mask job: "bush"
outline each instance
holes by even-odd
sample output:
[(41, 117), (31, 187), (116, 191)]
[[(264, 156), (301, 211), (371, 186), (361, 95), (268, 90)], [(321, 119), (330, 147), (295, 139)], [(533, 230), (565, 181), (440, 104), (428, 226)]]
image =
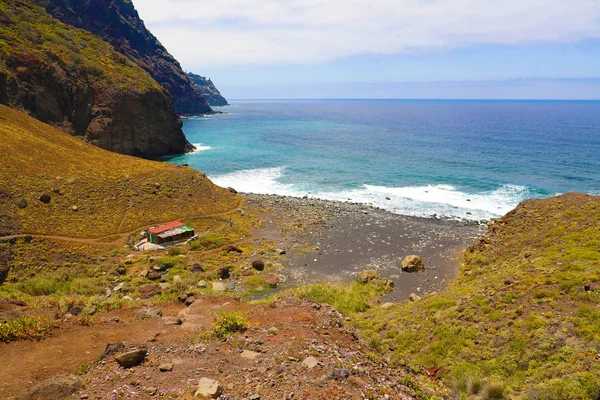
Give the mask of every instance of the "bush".
[(246, 317), (240, 313), (234, 312), (228, 313), (222, 312), (217, 316), (217, 320), (212, 324), (213, 330), (213, 336), (217, 338), (221, 339), (227, 336), (227, 335), (239, 332), (244, 332), (248, 327), (248, 321)]
[(14, 318), (0, 323), (0, 342), (7, 342), (19, 340), (34, 339), (41, 339), (48, 335), (55, 326), (54, 322), (46, 319), (28, 316), (24, 316), (22, 317)]
[(210, 250), (218, 248), (225, 245), (229, 242), (229, 238), (221, 233), (216, 232), (212, 232), (198, 238), (190, 242), (190, 249), (196, 251)]

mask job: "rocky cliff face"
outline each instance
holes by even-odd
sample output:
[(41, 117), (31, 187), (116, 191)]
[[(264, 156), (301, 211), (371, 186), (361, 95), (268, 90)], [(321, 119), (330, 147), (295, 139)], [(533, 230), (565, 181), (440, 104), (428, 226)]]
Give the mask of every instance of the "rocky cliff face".
[(190, 79), (196, 86), (200, 91), (204, 98), (208, 101), (209, 105), (214, 106), (224, 106), (229, 105), (227, 101), (221, 94), (211, 80), (196, 74), (189, 72), (187, 74)]
[(183, 71), (180, 65), (147, 29), (136, 11), (132, 2), (128, 0), (96, 0), (92, 1), (72, 0), (34, 0), (43, 7), (54, 17), (69, 25), (86, 30), (98, 35), (114, 46), (123, 54), (147, 72), (173, 96), (176, 111), (181, 114), (199, 114), (211, 112), (208, 102)]
[(181, 123), (174, 110), (171, 96), (146, 73), (104, 41), (88, 32), (62, 24), (26, 0), (0, 0), (0, 103), (26, 110), (34, 117), (44, 122), (50, 123), (103, 148), (125, 154), (154, 158), (169, 154), (186, 152), (194, 148), (187, 141), (181, 129)]

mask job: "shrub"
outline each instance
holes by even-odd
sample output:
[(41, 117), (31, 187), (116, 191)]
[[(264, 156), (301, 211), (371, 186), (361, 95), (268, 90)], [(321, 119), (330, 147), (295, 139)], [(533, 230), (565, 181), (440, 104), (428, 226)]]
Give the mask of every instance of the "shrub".
[(190, 249), (196, 251), (209, 250), (218, 248), (225, 245), (229, 242), (229, 238), (221, 233), (217, 232), (212, 232), (198, 238), (190, 242)]
[(217, 320), (212, 324), (213, 330), (213, 336), (217, 338), (221, 339), (227, 336), (227, 335), (239, 332), (244, 332), (248, 327), (248, 322), (247, 317), (239, 313), (235, 312), (228, 313), (222, 312), (217, 316)]
[(7, 342), (19, 340), (34, 339), (41, 339), (47, 336), (55, 326), (55, 323), (47, 319), (28, 316), (22, 316), (5, 321), (0, 323), (0, 342)]

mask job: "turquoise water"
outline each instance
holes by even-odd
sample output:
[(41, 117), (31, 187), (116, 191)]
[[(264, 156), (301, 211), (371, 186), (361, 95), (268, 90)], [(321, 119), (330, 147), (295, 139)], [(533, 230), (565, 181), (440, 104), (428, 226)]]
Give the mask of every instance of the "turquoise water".
[(573, 190), (596, 194), (600, 193), (600, 101), (464, 101), (380, 100), (259, 100), (253, 101), (233, 101), (231, 106), (219, 109), (227, 114), (184, 120), (184, 133), (199, 148), (195, 153), (169, 158), (170, 162), (185, 163), (204, 172), (217, 184), (246, 192), (304, 196), (369, 203), (396, 213), (420, 216), (441, 216), (453, 218), (486, 219), (503, 215), (527, 197), (544, 197)]

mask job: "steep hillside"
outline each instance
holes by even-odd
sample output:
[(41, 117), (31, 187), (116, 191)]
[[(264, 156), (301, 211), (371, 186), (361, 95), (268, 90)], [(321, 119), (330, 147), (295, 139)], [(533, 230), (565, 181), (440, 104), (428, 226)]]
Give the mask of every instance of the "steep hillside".
[(0, 222), (0, 235), (23, 233), (89, 238), (96, 238), (132, 230), (146, 225), (194, 215), (219, 213), (232, 209), (238, 202), (237, 198), (227, 190), (215, 186), (202, 174), (192, 169), (159, 162), (154, 162), (116, 154), (97, 148), (38, 121), (16, 110), (0, 106), (0, 198), (1, 217)]
[(146, 71), (173, 96), (176, 111), (181, 114), (200, 114), (212, 111), (206, 100), (188, 78), (179, 64), (147, 29), (136, 11), (132, 2), (128, 0), (104, 0), (92, 1), (70, 0), (34, 0), (40, 5), (46, 8), (49, 13), (67, 24), (95, 33), (114, 46), (123, 54)]
[(147, 74), (108, 44), (89, 32), (64, 25), (27, 0), (0, 0), (0, 103), (25, 109), (39, 120), (59, 126), (69, 133), (83, 137), (89, 142), (105, 149), (121, 153), (151, 158), (169, 154), (185, 152), (193, 148), (187, 141), (181, 129), (181, 124), (173, 109), (172, 100), (168, 93)]
[(187, 74), (190, 79), (196, 86), (200, 91), (204, 98), (206, 98), (208, 102), (211, 106), (224, 106), (228, 105), (228, 101), (224, 98), (211, 80), (196, 74), (189, 72)]
[(570, 193), (565, 195), (542, 200), (528, 200), (520, 204), (516, 209), (494, 223), (480, 241), (465, 252), (461, 274), (445, 292), (427, 296), (421, 300), (384, 310), (372, 310), (360, 323), (367, 339), (375, 348), (387, 354), (394, 363), (440, 377), (465, 395), (476, 393), (484, 378), (499, 392), (503, 385), (511, 398), (548, 399), (597, 399), (600, 394), (600, 373), (598, 366), (600, 351), (600, 197)]

